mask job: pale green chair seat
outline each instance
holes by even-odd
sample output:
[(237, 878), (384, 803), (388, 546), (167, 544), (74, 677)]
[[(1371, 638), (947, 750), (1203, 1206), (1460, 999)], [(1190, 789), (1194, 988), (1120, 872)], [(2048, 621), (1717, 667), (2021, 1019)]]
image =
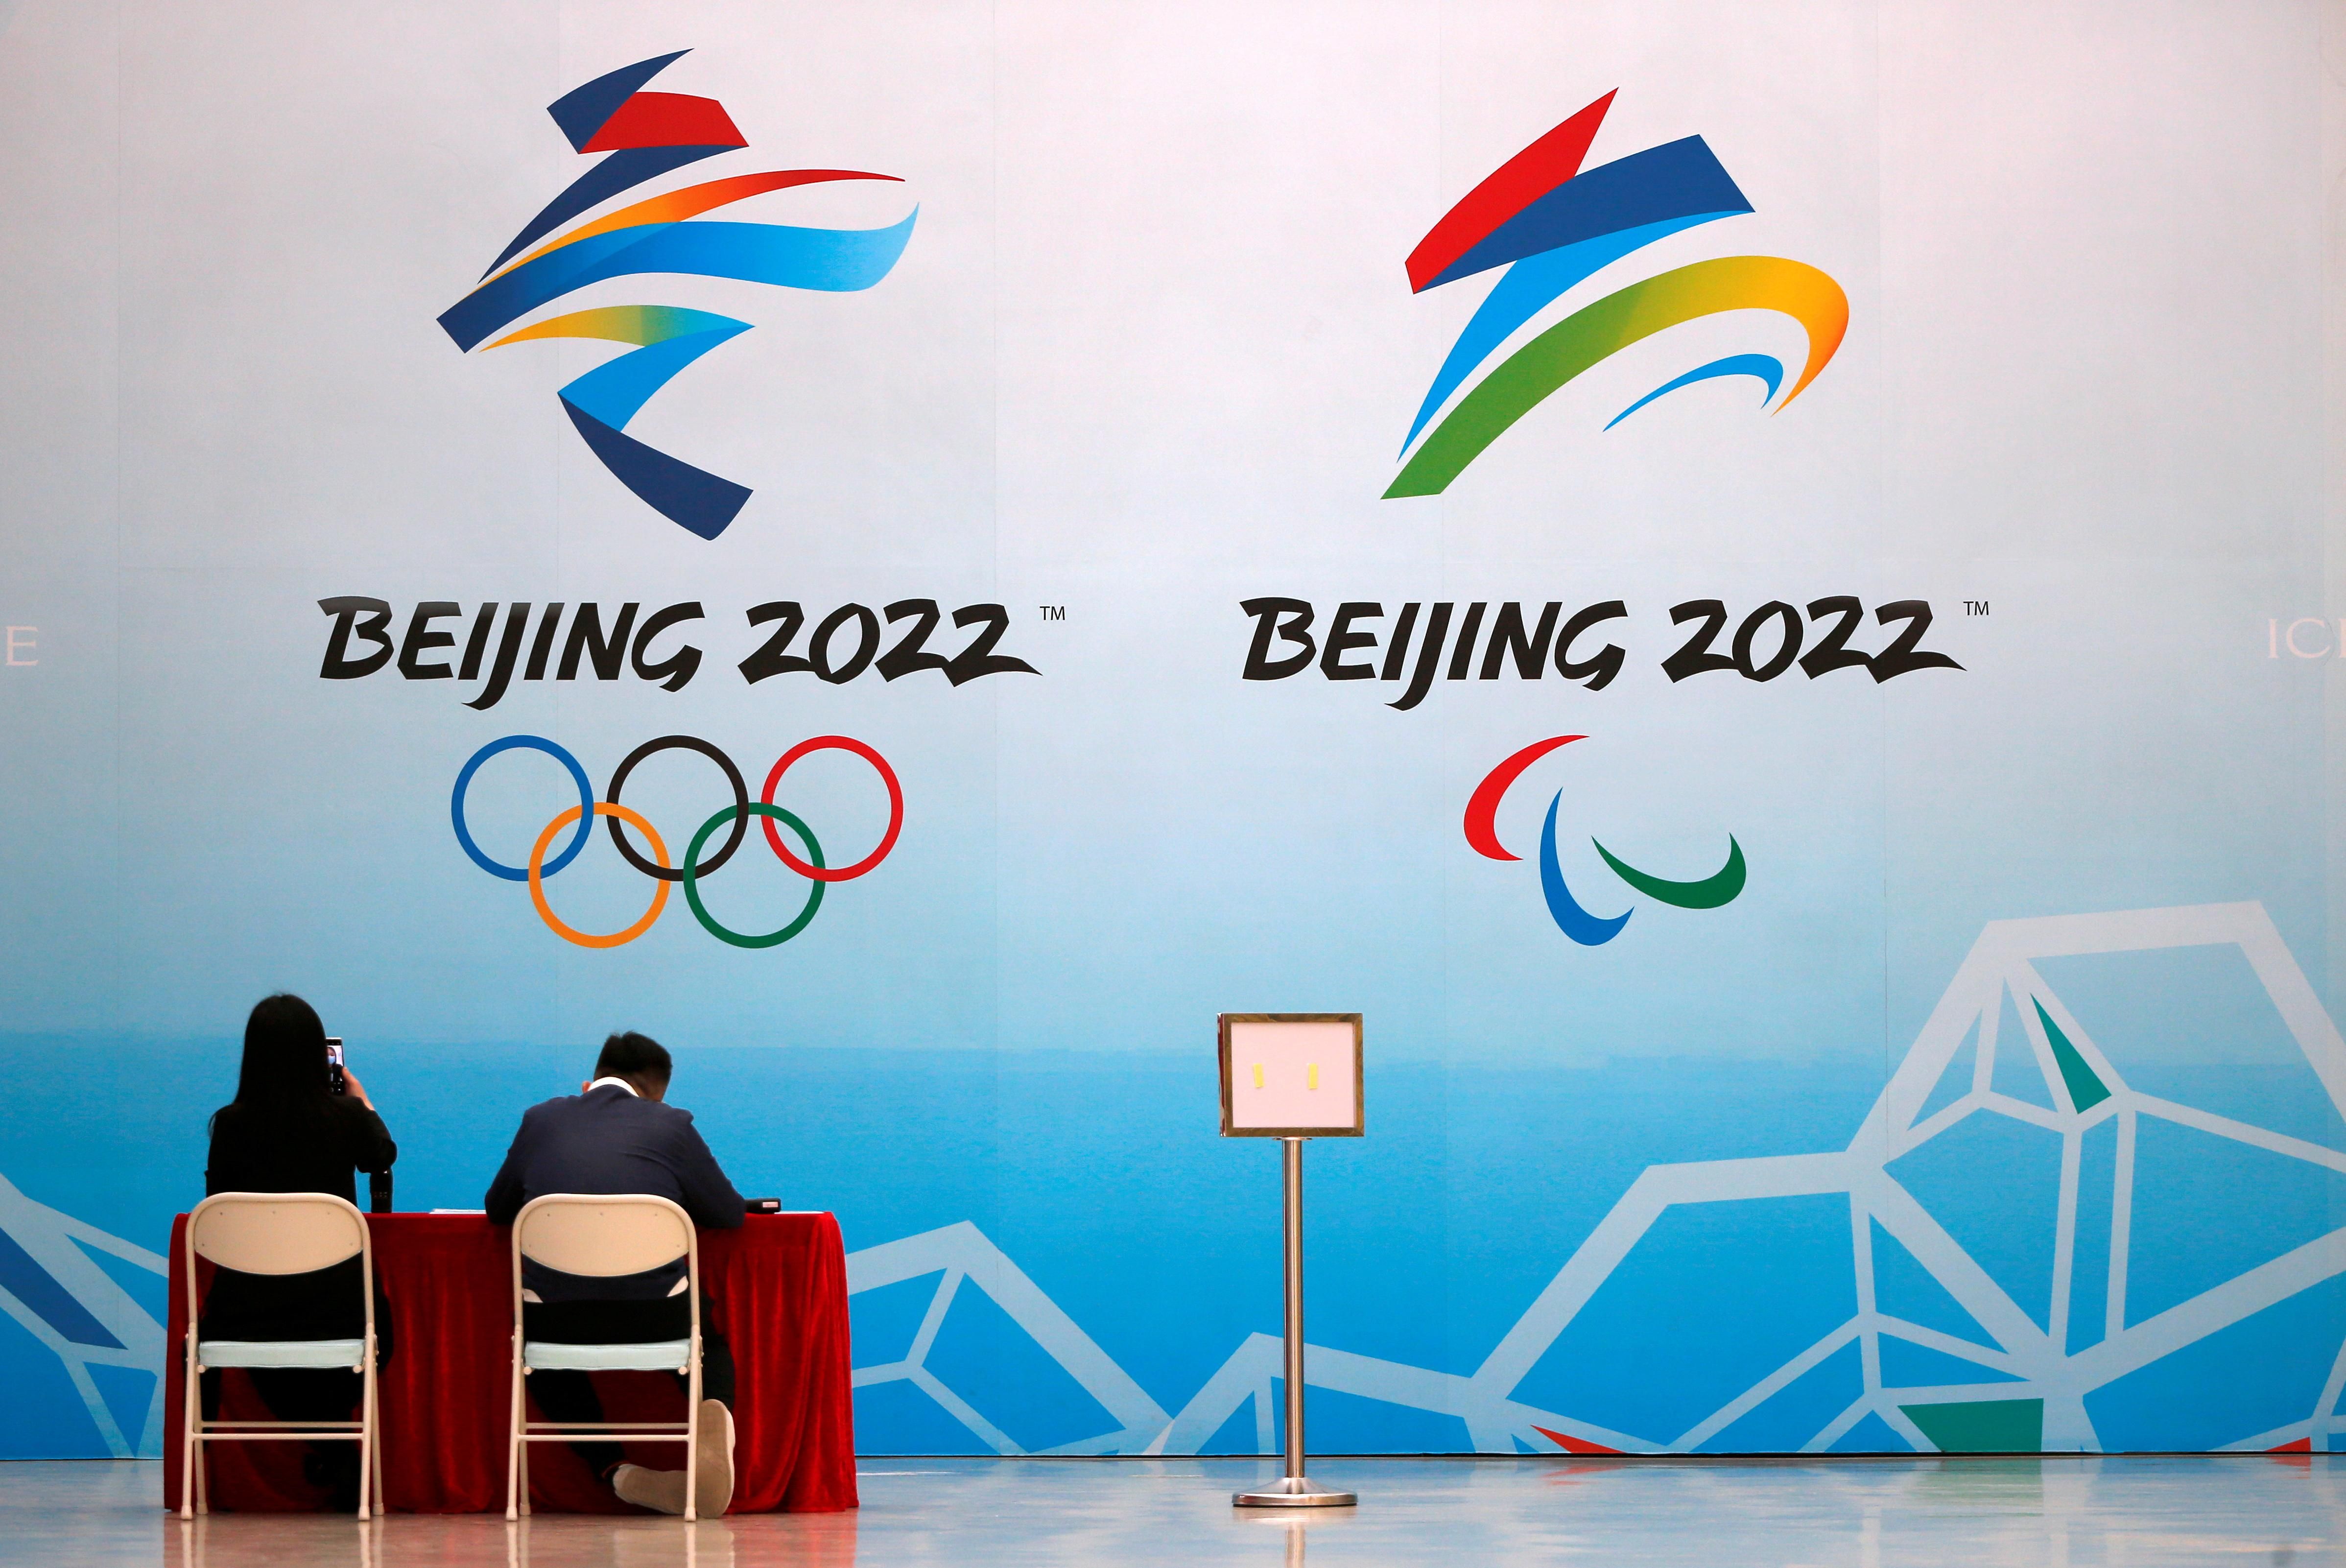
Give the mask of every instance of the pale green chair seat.
[(357, 1339), (342, 1339), (279, 1341), (206, 1340), (199, 1343), (198, 1359), (203, 1368), (361, 1369), (363, 1359), (363, 1340)]
[(626, 1344), (568, 1344), (555, 1342), (528, 1341), (524, 1346), (524, 1365), (531, 1370), (634, 1370), (684, 1371), (691, 1362), (692, 1342), (688, 1339)]
[[(585, 1441), (605, 1435), (616, 1442), (678, 1442), (685, 1446), (683, 1522), (698, 1519), (703, 1331), (700, 1317), (700, 1272), (697, 1232), (687, 1211), (668, 1198), (644, 1194), (590, 1195), (546, 1194), (530, 1200), (515, 1217), (512, 1228), (512, 1282), (515, 1340), (520, 1352), (511, 1358), (506, 1519), (515, 1521), (529, 1512), (529, 1456), (533, 1443)], [(526, 1308), (532, 1303), (522, 1277), (528, 1262), (577, 1278), (616, 1280), (680, 1263), (685, 1267), (681, 1292), (688, 1319), (686, 1338), (664, 1341), (595, 1346), (526, 1339)], [(687, 1383), (684, 1420), (669, 1422), (530, 1421), (525, 1374), (544, 1371), (624, 1370), (681, 1372)]]
[[(187, 1217), (178, 1281), (187, 1292), (189, 1318), (182, 1331), (181, 1519), (207, 1512), (209, 1447), (219, 1441), (355, 1441), (360, 1458), (355, 1515), (363, 1522), (381, 1511), (382, 1492), (380, 1393), (373, 1351), (378, 1345), (372, 1237), (367, 1219), (350, 1199), (333, 1194), (230, 1192), (208, 1196)], [(203, 1305), (197, 1289), (199, 1260), (241, 1274), (280, 1278), (308, 1275), (354, 1261), (351, 1279), (362, 1331), (354, 1338), (273, 1340), (201, 1338), (199, 1331)], [(209, 1419), (203, 1411), (200, 1369), (350, 1370), (360, 1374), (358, 1420), (268, 1420), (250, 1418)]]

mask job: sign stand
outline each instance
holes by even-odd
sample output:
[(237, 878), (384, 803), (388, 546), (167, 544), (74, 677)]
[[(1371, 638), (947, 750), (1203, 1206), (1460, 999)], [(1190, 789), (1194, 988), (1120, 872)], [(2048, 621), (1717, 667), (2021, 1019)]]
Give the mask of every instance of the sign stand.
[(1219, 1022), (1224, 1136), (1276, 1136), (1282, 1142), (1284, 1183), (1284, 1290), (1285, 1474), (1277, 1483), (1235, 1493), (1233, 1506), (1291, 1508), (1356, 1505), (1358, 1494), (1313, 1483), (1305, 1474), (1305, 1338), (1303, 1308), (1302, 1150), (1308, 1136), (1359, 1136), (1363, 1132), (1360, 1014), (1223, 1014)]
[(1302, 1257), (1302, 1137), (1283, 1138), (1284, 1190), (1285, 1359), (1285, 1476), (1270, 1487), (1235, 1493), (1232, 1504), (1241, 1507), (1294, 1507), (1356, 1505), (1358, 1499), (1355, 1492), (1325, 1488), (1305, 1476), (1305, 1389)]

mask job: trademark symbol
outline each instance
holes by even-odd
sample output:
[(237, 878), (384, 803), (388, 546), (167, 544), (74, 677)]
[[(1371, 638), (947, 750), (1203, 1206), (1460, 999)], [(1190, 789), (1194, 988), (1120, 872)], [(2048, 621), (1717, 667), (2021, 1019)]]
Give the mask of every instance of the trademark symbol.
[(1065, 621), (1066, 617), (1065, 606), (1053, 606), (1046, 605), (1038, 606), (1043, 621)]
[(1965, 599), (1964, 603), (1965, 616), (1987, 616), (1990, 613), (1990, 602), (1984, 599), (1977, 600)]

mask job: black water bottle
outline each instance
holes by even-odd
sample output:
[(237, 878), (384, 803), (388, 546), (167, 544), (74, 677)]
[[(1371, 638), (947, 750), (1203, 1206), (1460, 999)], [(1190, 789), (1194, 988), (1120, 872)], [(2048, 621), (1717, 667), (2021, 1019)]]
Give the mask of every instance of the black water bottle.
[(393, 1213), (393, 1175), (388, 1171), (370, 1174), (370, 1209), (372, 1214), (384, 1215)]

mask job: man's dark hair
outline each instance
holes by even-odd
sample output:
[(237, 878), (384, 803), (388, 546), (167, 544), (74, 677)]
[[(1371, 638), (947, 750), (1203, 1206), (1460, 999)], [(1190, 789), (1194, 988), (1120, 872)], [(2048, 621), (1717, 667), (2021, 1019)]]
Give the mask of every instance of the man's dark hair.
[(595, 1077), (619, 1076), (665, 1085), (671, 1078), (672, 1064), (668, 1051), (648, 1036), (631, 1031), (609, 1035), (603, 1045), (595, 1068)]

